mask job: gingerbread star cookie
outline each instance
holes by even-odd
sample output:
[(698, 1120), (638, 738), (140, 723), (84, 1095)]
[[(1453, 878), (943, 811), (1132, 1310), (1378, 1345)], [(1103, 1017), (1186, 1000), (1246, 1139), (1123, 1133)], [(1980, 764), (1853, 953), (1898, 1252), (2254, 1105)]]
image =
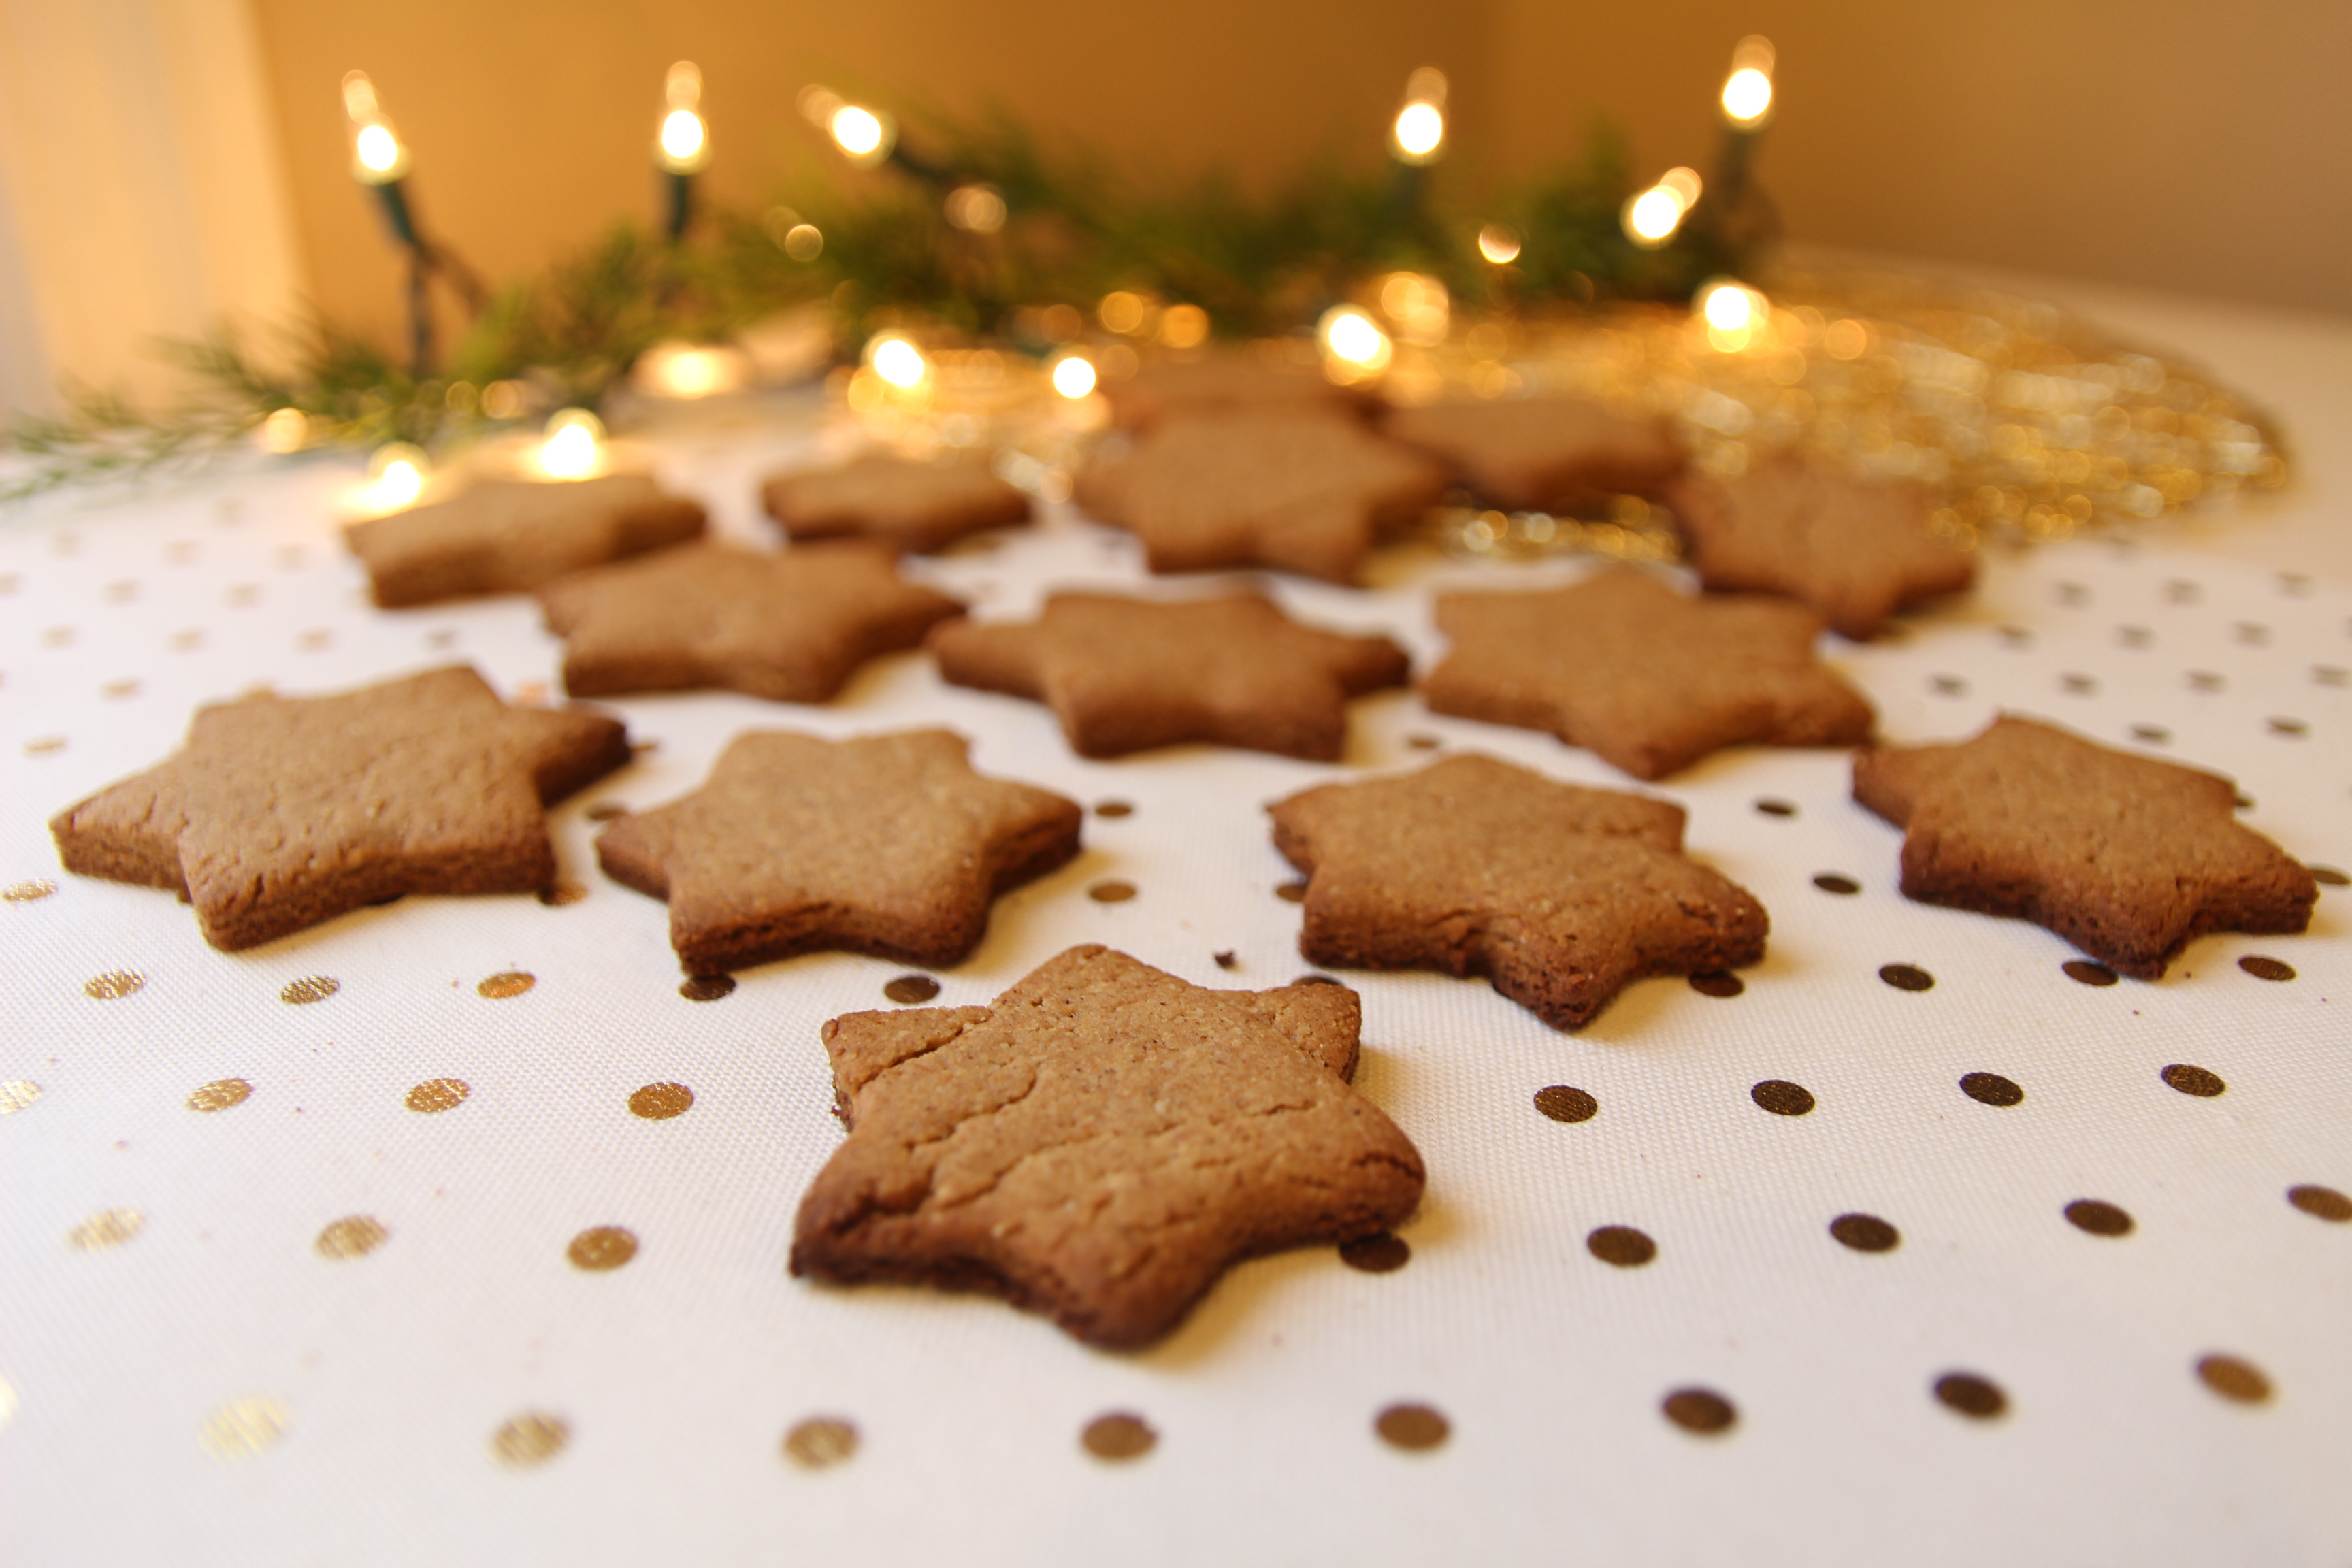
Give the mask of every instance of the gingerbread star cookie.
[(1264, 992), (1204, 990), (1100, 946), (1077, 946), (1052, 959), (987, 1006), (845, 1015), (823, 1031), (848, 1138), (814, 1179), (799, 1209), (790, 1258), (793, 1274), (846, 1283), (887, 1279), (992, 1293), (1051, 1318), (1076, 1338), (1108, 1348), (1137, 1348), (1167, 1334), (1234, 1261), (1278, 1249), (1351, 1239), (1393, 1227), (1412, 1214), (1426, 1181), (1418, 1151), (1381, 1110), (1349, 1087), (1360, 1028), (1358, 997), (1342, 986), (1304, 984)]
[(1915, 485), (1858, 479), (1799, 458), (1782, 457), (1728, 479), (1685, 479), (1671, 488), (1670, 500), (1702, 584), (1710, 590), (1775, 594), (1800, 600), (1820, 612), (1830, 626), (1855, 641), (1874, 637), (1896, 611), (1923, 600), (1964, 590), (1975, 581), (1975, 557), (1929, 532), (1927, 498)]
[(532, 892), (552, 885), (557, 871), (542, 806), (624, 765), (630, 754), (623, 724), (594, 714), (509, 707), (473, 669), (460, 665), (334, 696), (290, 699), (262, 695), (200, 710), (176, 755), (60, 813), (48, 824), (68, 871), (174, 890), (194, 906), (206, 941), (226, 952), (249, 948), (363, 906), (414, 893)]
[(2214, 931), (2286, 935), (2305, 931), (2317, 891), (2312, 873), (2266, 838), (2234, 820), (2235, 787), (2223, 776), (2109, 749), (2053, 726), (2006, 714), (1966, 743), (1863, 752), (1853, 762), (1853, 798), (1906, 833), (1901, 858), (1901, 890), (1913, 900), (2032, 921), (2122, 973), (2155, 980), (2189, 941)]
[(1570, 397), (1532, 397), (1521, 399), (1457, 400), (1400, 408), (1386, 416), (1381, 427), (1393, 438), (1435, 455), (1451, 465), (1481, 501), (1511, 510), (1571, 510), (1613, 493), (1654, 493), (1683, 468), (1684, 457), (1666, 420), (1620, 415), (1594, 403)]
[(1769, 926), (1765, 910), (1749, 892), (1682, 854), (1685, 813), (1676, 805), (1631, 795), (1569, 786), (1491, 758), (1462, 754), (1411, 775), (1314, 788), (1271, 806), (1277, 849), (1308, 877), (1300, 952), (1317, 964), (1379, 969), (1422, 968), (1487, 976), (1496, 989), (1562, 1030), (1589, 1024), (1627, 984), (1648, 975), (1717, 973), (1760, 960)]
[(949, 682), (1039, 700), (1051, 706), (1074, 752), (1087, 757), (1109, 757), (1192, 740), (1318, 760), (1338, 760), (1345, 743), (1347, 700), (1374, 689), (1404, 684), (1410, 665), (1405, 652), (1387, 637), (1346, 636), (1298, 625), (1262, 596), (1244, 595), (1182, 603), (1160, 603), (1120, 596), (1067, 594), (1050, 596), (1039, 621), (1023, 625), (950, 623), (936, 627), (928, 640)]
[(1687, 597), (1635, 567), (1613, 567), (1569, 588), (1534, 593), (1440, 595), (1436, 622), (1454, 649), (1423, 683), (1424, 700), (1434, 711), (1553, 732), (1643, 780), (1665, 776), (1723, 747), (1743, 744), (1811, 746), (1860, 744), (1870, 737), (1874, 713), (1862, 696), (1814, 658), (1820, 618), (1803, 606), (1773, 598)]
[(485, 480), (449, 499), (354, 524), (345, 530), (345, 542), (369, 572), (374, 602), (383, 608), (410, 606), (457, 596), (527, 592), (563, 574), (698, 538), (705, 531), (706, 513), (698, 502), (663, 493), (650, 478), (615, 475), (572, 483)]
[(971, 532), (1024, 523), (1032, 514), (1030, 498), (977, 462), (920, 463), (885, 454), (867, 454), (834, 468), (785, 474), (770, 479), (761, 490), (764, 508), (794, 542), (843, 537), (872, 538), (910, 552), (932, 552)]
[(886, 653), (915, 647), (930, 626), (963, 611), (958, 600), (902, 580), (889, 548), (863, 541), (802, 545), (773, 555), (707, 543), (574, 574), (541, 588), (539, 596), (549, 629), (567, 640), (562, 671), (566, 689), (573, 696), (704, 688), (723, 688), (773, 700), (814, 703), (832, 699), (861, 664)]
[(1377, 437), (1357, 423), (1328, 414), (1261, 411), (1195, 415), (1169, 420), (1136, 438), (1125, 457), (1099, 460), (1082, 474), (1076, 498), (1093, 517), (1139, 535), (1152, 572), (1164, 573), (1260, 565), (1351, 584), (1374, 542), (1417, 518), (1439, 499), (1449, 482), (1443, 464)]
[(965, 740), (944, 730), (921, 730), (835, 742), (783, 731), (749, 731), (729, 743), (702, 788), (669, 805), (614, 820), (595, 840), (601, 866), (616, 881), (668, 902), (671, 942), (688, 973), (716, 973), (815, 950), (848, 950), (934, 966), (959, 963), (980, 942), (994, 897), (1070, 859), (1078, 847), (1081, 808), (1049, 791), (982, 776), (970, 769)]
[(1363, 390), (1334, 384), (1315, 366), (1280, 363), (1258, 354), (1228, 350), (1214, 352), (1195, 360), (1155, 362), (1125, 380), (1106, 380), (1099, 388), (1111, 407), (1115, 426), (1127, 429), (1147, 429), (1171, 418), (1203, 414), (1263, 413), (1324, 411), (1359, 418), (1372, 406), (1372, 398)]

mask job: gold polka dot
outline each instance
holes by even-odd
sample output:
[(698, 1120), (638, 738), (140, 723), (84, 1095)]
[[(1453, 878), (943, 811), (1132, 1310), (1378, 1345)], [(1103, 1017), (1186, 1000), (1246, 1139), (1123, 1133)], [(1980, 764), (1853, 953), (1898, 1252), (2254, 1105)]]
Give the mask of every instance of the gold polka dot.
[(291, 1411), (284, 1402), (271, 1395), (254, 1395), (232, 1401), (208, 1414), (198, 1431), (199, 1445), (215, 1458), (238, 1460), (253, 1458), (271, 1448), (280, 1440), (291, 1420)]
[(814, 1417), (796, 1423), (786, 1434), (782, 1447), (786, 1458), (805, 1468), (820, 1468), (844, 1462), (854, 1456), (859, 1441), (855, 1425), (841, 1417)]
[(122, 700), (134, 697), (141, 691), (141, 682), (133, 678), (107, 682), (100, 688), (101, 697), (110, 700)]
[(29, 1108), (39, 1100), (43, 1091), (40, 1085), (30, 1080), (0, 1080), (0, 1115), (13, 1114)]
[(301, 633), (298, 639), (298, 647), (304, 651), (318, 651), (325, 649), (332, 645), (333, 632), (323, 629), (314, 629)]
[(1087, 1451), (1097, 1458), (1112, 1461), (1128, 1461), (1141, 1458), (1156, 1447), (1157, 1434), (1140, 1416), (1118, 1411), (1097, 1417), (1083, 1429), (1080, 1441)]
[(53, 753), (63, 749), (67, 743), (66, 738), (59, 736), (44, 736), (26, 742), (23, 749), (27, 755), (42, 755)]
[(61, 626), (46, 629), (39, 638), (43, 646), (52, 647), (70, 647), (75, 640), (75, 631), (73, 627)]
[(313, 975), (298, 979), (287, 984), (279, 993), (281, 1001), (289, 1005), (306, 1005), (323, 1000), (336, 994), (340, 988), (340, 981), (332, 977)]
[(1384, 1408), (1376, 1418), (1375, 1428), (1379, 1436), (1391, 1446), (1411, 1451), (1424, 1451), (1441, 1446), (1450, 1434), (1450, 1424), (1442, 1413), (1423, 1404), (1400, 1404)]
[(1726, 1397), (1705, 1388), (1688, 1388), (1673, 1392), (1662, 1401), (1661, 1411), (1670, 1422), (1688, 1432), (1709, 1436), (1726, 1433), (1737, 1421), (1737, 1408)]
[(638, 1239), (630, 1230), (617, 1226), (597, 1226), (582, 1232), (573, 1237), (567, 1247), (567, 1258), (576, 1267), (586, 1271), (607, 1271), (624, 1267), (633, 1259), (638, 1249)]
[(1129, 901), (1137, 896), (1138, 889), (1132, 882), (1118, 879), (1111, 879), (1094, 884), (1087, 889), (1088, 897), (1097, 902), (1109, 903)]
[(35, 901), (49, 897), (58, 890), (58, 883), (46, 879), (32, 879), (12, 884), (0, 891), (0, 900), (11, 903), (22, 903)]
[(86, 981), (83, 987), (86, 994), (93, 999), (103, 1000), (117, 999), (127, 996), (142, 989), (145, 983), (144, 976), (135, 972), (117, 970), (103, 973)]
[(208, 1113), (229, 1109), (243, 1103), (253, 1093), (249, 1081), (237, 1078), (228, 1078), (211, 1081), (192, 1091), (184, 1102), (187, 1110)]
[(540, 902), (550, 907), (568, 906), (584, 900), (588, 895), (588, 889), (579, 884), (569, 882), (559, 882), (541, 891), (538, 896)]
[(136, 1237), (143, 1227), (144, 1218), (139, 1211), (126, 1207), (99, 1211), (85, 1219), (69, 1233), (67, 1238), (68, 1246), (79, 1252), (101, 1250), (122, 1245)]
[(424, 1114), (438, 1113), (451, 1110), (464, 1102), (470, 1093), (469, 1085), (464, 1080), (442, 1077), (415, 1085), (405, 1098), (406, 1107), (413, 1111)]
[(185, 630), (173, 635), (169, 640), (169, 646), (174, 651), (191, 651), (202, 646), (205, 635), (202, 630)]
[(382, 1224), (370, 1215), (349, 1215), (332, 1222), (323, 1228), (315, 1240), (315, 1248), (321, 1257), (335, 1260), (353, 1259), (363, 1257), (374, 1250), (388, 1238), (388, 1233)]
[(2258, 1404), (2266, 1402), (2273, 1392), (2269, 1378), (2259, 1369), (2242, 1359), (2224, 1354), (2210, 1354), (2200, 1359), (2196, 1365), (2197, 1376), (2214, 1393), (2235, 1403)]
[(694, 1092), (687, 1086), (672, 1082), (658, 1082), (641, 1087), (629, 1096), (628, 1107), (632, 1114), (646, 1120), (667, 1120), (683, 1114), (694, 1104)]
[(478, 995), (491, 999), (504, 999), (520, 995), (532, 989), (536, 984), (534, 975), (524, 972), (509, 971), (493, 974), (479, 982), (477, 988)]
[(492, 1436), (489, 1447), (498, 1463), (515, 1468), (535, 1467), (555, 1458), (569, 1442), (570, 1424), (561, 1417), (536, 1412), (523, 1413), (502, 1424)]

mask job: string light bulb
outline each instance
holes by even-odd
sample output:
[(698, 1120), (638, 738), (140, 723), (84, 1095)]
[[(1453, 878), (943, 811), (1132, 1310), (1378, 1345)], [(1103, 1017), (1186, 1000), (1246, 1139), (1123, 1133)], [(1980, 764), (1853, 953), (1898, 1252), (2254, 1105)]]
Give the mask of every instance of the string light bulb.
[(1691, 207), (1695, 205), (1703, 187), (1699, 175), (1685, 166), (1669, 170), (1656, 184), (1629, 198), (1621, 216), (1624, 232), (1634, 244), (1644, 248), (1657, 248), (1671, 239)]
[(1377, 374), (1389, 364), (1393, 352), (1391, 339), (1363, 311), (1350, 306), (1335, 306), (1324, 313), (1318, 325), (1318, 337), (1331, 364), (1327, 367), (1350, 379)]
[(893, 332), (877, 335), (868, 343), (865, 357), (876, 374), (893, 386), (903, 390), (914, 388), (922, 383), (929, 368), (921, 353), (912, 342)]
[(1481, 228), (1476, 240), (1477, 247), (1483, 258), (1493, 265), (1504, 266), (1515, 261), (1521, 253), (1522, 242), (1517, 233), (1507, 225), (1488, 224)]
[(593, 477), (601, 468), (605, 431), (603, 423), (593, 413), (577, 407), (561, 410), (549, 418), (538, 456), (540, 468), (551, 479), (574, 480)]
[(1426, 67), (1415, 70), (1408, 79), (1403, 102), (1392, 124), (1391, 149), (1400, 160), (1410, 164), (1424, 164), (1434, 161), (1440, 154), (1445, 132), (1444, 108), (1449, 86), (1442, 71)]
[(1752, 132), (1760, 130), (1769, 118), (1774, 96), (1773, 74), (1777, 52), (1769, 38), (1753, 35), (1742, 38), (1734, 49), (1731, 69), (1721, 92), (1721, 106), (1727, 123), (1738, 132)]
[(665, 83), (666, 108), (657, 137), (657, 158), (665, 171), (679, 174), (695, 173), (708, 164), (711, 156), (707, 124), (698, 110), (702, 89), (701, 72), (694, 62), (681, 60), (669, 66)]
[(381, 106), (370, 78), (363, 70), (348, 72), (341, 82), (343, 102), (352, 138), (352, 174), (362, 184), (379, 186), (404, 177), (410, 165), (409, 151)]
[(1720, 352), (1738, 353), (1747, 348), (1768, 326), (1770, 314), (1769, 301), (1758, 291), (1734, 280), (1718, 279), (1703, 285), (1696, 300), (1699, 318), (1705, 321), (1710, 345)]
[(1096, 387), (1097, 377), (1094, 365), (1086, 356), (1070, 353), (1058, 360), (1052, 368), (1051, 380), (1055, 392), (1064, 398), (1075, 400), (1087, 397)]
[(409, 443), (393, 443), (378, 448), (371, 457), (369, 467), (371, 484), (363, 500), (367, 510), (387, 512), (413, 505), (420, 496), (432, 467), (425, 451)]
[(299, 451), (309, 444), (309, 419), (300, 409), (283, 405), (270, 413), (257, 427), (257, 437), (264, 450), (274, 455), (288, 455)]

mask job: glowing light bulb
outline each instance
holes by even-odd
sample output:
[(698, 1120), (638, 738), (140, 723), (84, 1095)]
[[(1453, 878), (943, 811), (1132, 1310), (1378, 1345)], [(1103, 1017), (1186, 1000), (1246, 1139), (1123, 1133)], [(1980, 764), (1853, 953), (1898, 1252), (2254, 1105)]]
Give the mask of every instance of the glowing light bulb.
[(1328, 354), (1354, 371), (1370, 374), (1384, 368), (1391, 359), (1393, 348), (1387, 335), (1361, 310), (1342, 306), (1327, 311), (1318, 324), (1318, 336)]
[(363, 71), (348, 72), (341, 83), (342, 100), (353, 138), (352, 174), (363, 184), (381, 186), (405, 174), (410, 155), (382, 108), (372, 81)]
[(707, 144), (707, 132), (702, 119), (691, 110), (677, 109), (669, 111), (663, 121), (660, 132), (660, 145), (665, 163), (680, 172), (699, 161)]
[(1482, 257), (1491, 264), (1501, 266), (1513, 262), (1521, 253), (1522, 242), (1515, 230), (1504, 225), (1489, 224), (1482, 227), (1477, 237), (1477, 247)]
[(571, 408), (559, 411), (549, 419), (538, 457), (541, 468), (551, 479), (571, 480), (593, 477), (602, 467), (604, 427), (595, 415), (583, 409)]
[(265, 451), (274, 454), (284, 455), (300, 451), (309, 442), (309, 419), (299, 408), (282, 407), (272, 412), (258, 426), (258, 439)]
[(1715, 330), (1728, 332), (1737, 331), (1748, 327), (1755, 314), (1755, 303), (1748, 290), (1735, 283), (1717, 283), (1709, 287), (1702, 297), (1702, 312), (1709, 326)]
[(1743, 132), (1759, 129), (1769, 116), (1773, 99), (1773, 74), (1777, 54), (1769, 40), (1758, 35), (1743, 38), (1734, 50), (1731, 71), (1721, 92), (1721, 106), (1727, 123)]
[(871, 157), (878, 153), (883, 144), (884, 129), (881, 120), (870, 110), (853, 105), (844, 105), (832, 114), (829, 129), (834, 139), (843, 151), (855, 158)]
[(395, 510), (414, 504), (419, 498), (432, 465), (424, 451), (408, 443), (394, 443), (380, 447), (371, 458), (369, 469), (373, 483), (362, 499), (366, 509), (379, 512)]
[(875, 372), (889, 384), (904, 389), (911, 388), (921, 383), (929, 369), (921, 352), (904, 337), (884, 336), (870, 345), (867, 357)]
[(399, 160), (400, 143), (391, 130), (383, 124), (370, 124), (361, 128), (356, 138), (356, 153), (361, 164), (373, 174), (388, 174)]
[(1412, 103), (1404, 107), (1397, 116), (1393, 132), (1396, 148), (1403, 157), (1412, 162), (1425, 162), (1433, 157), (1443, 142), (1444, 126), (1443, 110), (1429, 103)]
[(1074, 399), (1085, 398), (1095, 389), (1097, 378), (1094, 365), (1084, 356), (1074, 354), (1060, 359), (1055, 365), (1052, 374), (1052, 383), (1057, 394), (1066, 398)]
[(1672, 191), (1655, 185), (1638, 194), (1627, 203), (1622, 215), (1622, 226), (1629, 237), (1644, 248), (1654, 248), (1670, 239), (1679, 226), (1684, 214), (1683, 205)]
[(657, 396), (691, 400), (737, 391), (748, 378), (749, 365), (740, 349), (668, 342), (652, 346), (639, 359), (633, 376), (639, 389)]

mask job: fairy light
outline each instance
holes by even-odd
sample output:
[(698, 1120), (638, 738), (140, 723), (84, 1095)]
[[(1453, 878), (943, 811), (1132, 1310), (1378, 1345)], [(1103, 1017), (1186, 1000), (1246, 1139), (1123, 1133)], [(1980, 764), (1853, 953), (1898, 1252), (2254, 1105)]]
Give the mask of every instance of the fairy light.
[(408, 443), (392, 443), (377, 449), (371, 457), (369, 467), (371, 482), (361, 500), (365, 510), (376, 512), (393, 511), (413, 505), (420, 496), (432, 465), (423, 450)]
[(1160, 316), (1158, 334), (1160, 342), (1170, 348), (1181, 351), (1197, 347), (1208, 339), (1212, 323), (1207, 311), (1197, 305), (1182, 303), (1169, 307)]
[(1337, 363), (1331, 367), (1350, 377), (1376, 374), (1389, 364), (1393, 350), (1390, 338), (1360, 309), (1337, 305), (1324, 313), (1318, 325), (1318, 336), (1329, 360)]
[(1007, 218), (1007, 205), (1003, 196), (992, 185), (977, 183), (960, 186), (949, 194), (944, 205), (945, 216), (951, 226), (971, 233), (990, 234), (1002, 229)]
[(904, 390), (915, 387), (924, 380), (929, 369), (926, 360), (915, 344), (902, 336), (885, 334), (877, 337), (869, 343), (866, 357), (875, 373), (891, 385)]
[(734, 348), (673, 342), (654, 345), (639, 359), (632, 376), (640, 389), (656, 395), (682, 400), (694, 400), (736, 391), (747, 381), (747, 363), (742, 351)]
[(702, 90), (702, 75), (695, 62), (681, 60), (671, 64), (665, 77), (665, 110), (659, 123), (655, 149), (656, 163), (667, 176), (668, 202), (667, 231), (673, 242), (683, 237), (693, 213), (693, 175), (710, 163), (711, 148), (707, 125), (698, 110)]
[(1740, 283), (1727, 279), (1717, 279), (1702, 286), (1697, 298), (1697, 313), (1706, 324), (1709, 346), (1724, 353), (1738, 353), (1748, 347), (1764, 331), (1769, 321), (1769, 304), (1760, 293)]
[(398, 183), (410, 167), (410, 154), (387, 115), (383, 110), (370, 78), (364, 71), (353, 70), (343, 78), (341, 87), (343, 103), (352, 139), (352, 174), (362, 184), (379, 187)]
[(1445, 132), (1444, 109), (1449, 87), (1442, 71), (1426, 67), (1416, 69), (1407, 80), (1405, 100), (1396, 115), (1391, 131), (1391, 151), (1402, 163), (1417, 165), (1433, 162), (1440, 154)]
[(299, 451), (309, 444), (309, 419), (299, 408), (280, 407), (266, 417), (257, 428), (257, 438), (264, 450), (275, 455), (286, 455)]
[(1773, 72), (1777, 54), (1771, 42), (1759, 35), (1743, 37), (1734, 50), (1732, 67), (1722, 89), (1720, 102), (1726, 122), (1737, 132), (1750, 132), (1760, 130), (1769, 118), (1774, 96)]
[(567, 408), (550, 416), (538, 455), (539, 467), (551, 479), (572, 480), (593, 477), (602, 468), (604, 427), (594, 414), (581, 408)]
[(1094, 391), (1097, 378), (1094, 364), (1083, 355), (1072, 354), (1062, 358), (1054, 364), (1051, 378), (1055, 391), (1064, 398), (1075, 400), (1084, 398)]
[(1436, 279), (1406, 270), (1389, 274), (1381, 282), (1378, 297), (1381, 310), (1398, 328), (1406, 342), (1423, 346), (1435, 346), (1444, 342), (1450, 319), (1450, 297), (1444, 283)]
[(1622, 226), (1629, 238), (1643, 248), (1657, 248), (1672, 238), (1702, 191), (1702, 181), (1695, 172), (1684, 166), (1668, 171), (1655, 184), (1635, 195), (1626, 204), (1622, 216)]
[(1521, 255), (1522, 242), (1517, 232), (1509, 226), (1498, 224), (1487, 224), (1480, 229), (1476, 243), (1480, 255), (1489, 263), (1498, 266), (1509, 265)]

